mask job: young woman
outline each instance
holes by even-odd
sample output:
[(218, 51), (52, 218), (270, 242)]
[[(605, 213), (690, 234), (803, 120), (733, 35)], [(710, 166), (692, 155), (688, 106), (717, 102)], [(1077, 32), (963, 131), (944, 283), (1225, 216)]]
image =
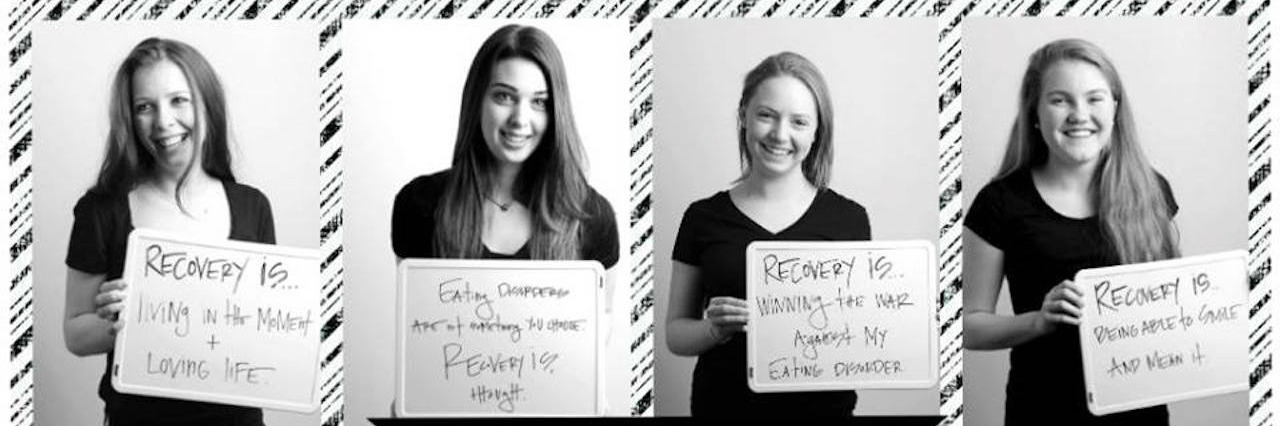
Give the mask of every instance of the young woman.
[(811, 62), (796, 53), (784, 52), (766, 58), (747, 74), (738, 107), (738, 144), (743, 173), (732, 188), (691, 204), (684, 213), (674, 245), (667, 324), (667, 346), (677, 355), (699, 357), (694, 371), (691, 411), (694, 416), (850, 416), (858, 398), (853, 391), (755, 394), (747, 387), (745, 327), (750, 318), (745, 297), (746, 245), (759, 240), (870, 240), (870, 226), (865, 208), (826, 187), (832, 167), (834, 125), (831, 99), (823, 76)]
[[(1162, 406), (1097, 417), (1087, 411), (1078, 330), (1083, 292), (1070, 279), (1081, 269), (1167, 259), (1179, 256), (1177, 232), (1171, 220), (1178, 209), (1167, 182), (1151, 167), (1138, 144), (1128, 98), (1114, 65), (1098, 47), (1086, 41), (1070, 39), (1051, 42), (1033, 53), (1021, 85), (1019, 110), (1004, 159), (995, 179), (977, 194), (966, 217), (964, 280), (965, 348), (984, 350), (1011, 349), (1005, 421), (1009, 425), (1040, 424), (1050, 415), (1055, 423), (1079, 425), (1167, 425), (1167, 410)], [(1003, 280), (1008, 280), (1015, 316), (995, 314), (995, 307)]]
[(464, 87), (451, 169), (416, 178), (402, 188), (394, 201), (391, 236), (393, 249), (398, 258), (468, 258), (562, 260), (597, 260), (608, 270), (619, 260), (619, 239), (613, 211), (607, 200), (588, 185), (584, 172), (585, 159), (573, 116), (565, 68), (558, 48), (545, 32), (530, 26), (508, 25), (497, 30), (483, 43), (472, 62)]
[(134, 228), (150, 228), (194, 236), (274, 244), (274, 227), (270, 204), (259, 190), (235, 182), (231, 169), (225, 96), (219, 78), (204, 57), (192, 47), (179, 41), (151, 38), (136, 45), (115, 73), (109, 109), (110, 127), (107, 150), (96, 184), (77, 202), (66, 262), (68, 269), (64, 334), (68, 350), (79, 356), (107, 353), (106, 369), (99, 386), (108, 424), (197, 425), (262, 425), (261, 409), (121, 394), (111, 386), (109, 375), (119, 312), (123, 309), (128, 285), (121, 279), (128, 235)]

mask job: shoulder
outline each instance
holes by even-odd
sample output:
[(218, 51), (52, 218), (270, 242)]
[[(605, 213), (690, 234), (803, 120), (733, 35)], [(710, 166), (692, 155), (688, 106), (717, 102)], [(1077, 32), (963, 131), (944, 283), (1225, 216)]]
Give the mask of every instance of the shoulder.
[(263, 192), (252, 186), (236, 182), (228, 181), (224, 181), (224, 187), (227, 193), (228, 201), (233, 204), (246, 207), (265, 206), (269, 208), (270, 204), (269, 200)]
[(400, 189), (397, 197), (428, 198), (434, 198), (443, 192), (451, 174), (451, 169), (447, 169), (442, 171), (427, 175), (421, 175), (411, 180)]
[(720, 191), (708, 197), (694, 201), (687, 208), (684, 215), (687, 218), (693, 216), (720, 216), (724, 214), (732, 204), (728, 191)]
[(838, 192), (829, 188), (819, 190), (817, 195), (818, 200), (825, 209), (838, 214), (846, 215), (867, 216), (866, 208), (859, 203), (838, 193)]
[(584, 207), (585, 211), (592, 220), (607, 220), (611, 221), (614, 216), (614, 211), (613, 207), (609, 201), (593, 187), (588, 186), (588, 192)]
[(1025, 197), (1028, 191), (1034, 191), (1034, 186), (1029, 169), (1023, 169), (993, 180), (989, 182), (980, 189), (974, 199), (975, 204), (984, 203), (1002, 203), (1011, 198)]
[(1169, 212), (1170, 216), (1176, 215), (1180, 207), (1177, 201), (1170, 183), (1164, 175), (1158, 172), (1155, 172), (1156, 179), (1162, 193)]
[(77, 215), (84, 213), (109, 213), (119, 209), (122, 206), (127, 208), (127, 199), (121, 196), (107, 194), (90, 190), (83, 194), (77, 201), (75, 205), (74, 210)]

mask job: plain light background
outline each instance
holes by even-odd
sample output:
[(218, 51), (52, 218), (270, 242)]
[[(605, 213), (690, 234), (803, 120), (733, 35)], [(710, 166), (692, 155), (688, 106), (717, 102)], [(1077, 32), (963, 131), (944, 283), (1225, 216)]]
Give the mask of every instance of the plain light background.
[[(476, 52), (486, 37), (509, 21), (488, 20), (372, 21), (353, 20), (344, 22), (344, 146), (345, 262), (347, 287), (345, 296), (346, 422), (365, 426), (368, 417), (389, 417), (394, 388), (395, 256), (390, 245), (390, 219), (394, 198), (403, 185), (416, 177), (450, 168), (464, 80)], [(588, 182), (611, 203), (619, 228), (621, 258), (614, 268), (616, 276), (611, 323), (613, 334), (606, 347), (606, 393), (611, 415), (629, 415), (630, 382), (629, 260), (628, 195), (630, 129), (628, 119), (629, 45), (626, 20), (539, 20), (516, 22), (535, 26), (550, 34), (564, 58), (575, 119), (588, 161)]]
[[(318, 49), (315, 38), (317, 27), (306, 23), (265, 22), (173, 23), (70, 23), (37, 23), (32, 39), (35, 46), (32, 68), (34, 131), (33, 152), (34, 218), (35, 364), (39, 367), (35, 377), (35, 423), (51, 425), (86, 425), (102, 423), (102, 403), (96, 392), (104, 367), (105, 355), (77, 358), (66, 349), (62, 331), (66, 276), (65, 258), (75, 203), (93, 183), (106, 150), (110, 88), (115, 71), (133, 46), (150, 35), (181, 40), (201, 51), (222, 80), (227, 99), (233, 168), (237, 181), (261, 190), (271, 202), (278, 245), (318, 249), (319, 237)], [(320, 422), (319, 412), (306, 415), (264, 409), (267, 424), (313, 426)]]
[[(819, 68), (828, 83), (834, 110), (834, 164), (830, 188), (867, 208), (874, 240), (922, 239), (938, 246), (938, 178), (936, 20), (928, 19), (728, 19), (722, 20), (659, 20), (654, 24), (655, 62), (654, 150), (655, 154), (654, 227), (656, 374), (657, 415), (688, 415), (694, 357), (675, 357), (666, 345), (665, 323), (672, 248), (684, 210), (693, 202), (730, 188), (740, 172), (736, 127), (737, 107), (745, 74), (767, 56), (789, 50), (805, 56)], [(925, 390), (859, 391), (856, 415), (938, 415), (940, 397), (936, 386)]]
[[(1181, 236), (1180, 245), (1184, 256), (1247, 248), (1247, 91), (1245, 21), (1241, 16), (1232, 18), (1018, 19), (971, 18), (966, 24), (963, 44), (964, 124), (963, 180), (965, 208), (994, 175), (1005, 150), (1017, 107), (1018, 90), (1030, 53), (1047, 43), (1060, 38), (1082, 38), (1100, 46), (1115, 63), (1128, 94), (1139, 141), (1152, 164), (1170, 183), (1180, 209), (1175, 219)], [(964, 357), (966, 422), (983, 425), (1002, 425), (1008, 369), (1008, 351), (966, 351)], [(1237, 393), (1169, 405), (1171, 425), (1244, 425), (1248, 418), (1248, 392)], [(1007, 288), (1003, 286), (997, 312), (1012, 314)], [(1245, 364), (1239, 374), (1248, 374)]]

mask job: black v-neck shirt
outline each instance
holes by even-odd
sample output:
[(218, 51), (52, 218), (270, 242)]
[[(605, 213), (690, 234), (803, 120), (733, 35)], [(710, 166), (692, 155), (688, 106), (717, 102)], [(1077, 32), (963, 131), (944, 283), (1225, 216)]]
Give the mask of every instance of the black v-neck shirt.
[[(673, 250), (674, 260), (699, 268), (700, 306), (705, 308), (710, 298), (724, 296), (746, 299), (746, 247), (754, 241), (862, 241), (871, 239), (870, 225), (866, 210), (860, 205), (826, 188), (818, 191), (808, 208), (796, 222), (776, 233), (770, 232), (748, 217), (734, 205), (728, 192), (724, 191), (690, 205), (683, 216)], [(760, 394), (752, 392), (747, 385), (746, 336), (739, 332), (726, 343), (717, 346), (699, 356), (694, 373), (691, 406), (693, 416), (753, 416), (776, 417), (784, 415), (848, 417), (856, 404), (857, 396), (854, 391), (774, 393)]]
[[(128, 236), (134, 229), (127, 195), (110, 195), (88, 192), (80, 198), (73, 209), (74, 219), (65, 263), (68, 267), (90, 274), (104, 274), (107, 280), (119, 279), (123, 273)], [(108, 352), (105, 369), (100, 381), (98, 393), (103, 400), (107, 417), (111, 424), (186, 425), (230, 425), (245, 426), (262, 424), (262, 410), (257, 408), (226, 405), (119, 393), (111, 386), (109, 373), (113, 362), (113, 352)], [(230, 240), (275, 244), (273, 215), (267, 198), (255, 188), (233, 182), (222, 181), (230, 212)]]
[[(1036, 189), (1030, 169), (1023, 169), (986, 185), (976, 196), (965, 218), (965, 227), (1004, 253), (1003, 274), (1007, 281), (1014, 311), (1018, 314), (1039, 310), (1047, 293), (1061, 281), (1073, 278), (1079, 270), (1120, 264), (1118, 256), (1105, 237), (1097, 217), (1075, 218), (1064, 216), (1051, 208)], [(1100, 417), (1093, 416), (1087, 409), (1078, 327), (1060, 324), (1055, 331), (1013, 348), (1010, 353), (1010, 369), (1006, 392), (1005, 425), (1041, 424), (1051, 417), (1055, 423), (1078, 425), (1168, 425), (1167, 411), (1163, 405)], [(1172, 216), (1178, 208), (1167, 181), (1161, 176), (1159, 180)]]
[[(397, 194), (393, 206), (391, 226), (391, 243), (396, 256), (402, 258), (439, 258), (434, 248), (436, 222), (435, 215), (452, 169), (436, 173), (417, 177), (404, 186)], [(580, 226), (581, 257), (577, 260), (596, 260), (606, 269), (613, 267), (620, 260), (619, 236), (613, 210), (607, 199), (591, 188), (584, 206), (588, 216)], [(527, 243), (514, 253), (496, 253), (483, 246), (482, 259), (529, 260), (531, 256)]]

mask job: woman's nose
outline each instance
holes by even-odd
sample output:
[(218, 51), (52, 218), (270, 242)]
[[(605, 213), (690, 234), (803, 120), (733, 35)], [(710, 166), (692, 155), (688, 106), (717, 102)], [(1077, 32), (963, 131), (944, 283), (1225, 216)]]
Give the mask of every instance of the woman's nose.
[(155, 119), (153, 122), (153, 126), (158, 129), (165, 129), (172, 125), (175, 121), (175, 115), (173, 109), (164, 105), (156, 106), (155, 113)]

